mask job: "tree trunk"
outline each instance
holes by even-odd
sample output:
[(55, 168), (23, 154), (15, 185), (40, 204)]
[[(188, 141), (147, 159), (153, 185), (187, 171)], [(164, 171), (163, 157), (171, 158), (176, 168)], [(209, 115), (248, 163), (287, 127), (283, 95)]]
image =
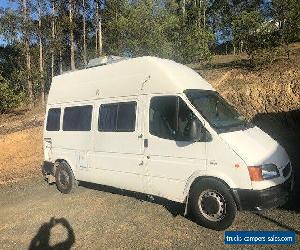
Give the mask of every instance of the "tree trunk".
[(182, 0), (182, 12), (183, 16), (185, 16), (186, 10), (186, 0)]
[(202, 24), (201, 18), (202, 14), (201, 16), (202, 6), (202, 0), (199, 1), (198, 12), (198, 17), (197, 24), (198, 22), (198, 27), (201, 27), (201, 22)]
[(59, 50), (59, 64), (60, 76), (63, 72), (63, 68), (62, 59), (62, 52), (60, 48)]
[(97, 58), (98, 55), (98, 29), (96, 26), (95, 40), (95, 54)]
[(206, 6), (204, 2), (203, 7), (203, 27), (205, 30), (206, 24)]
[(70, 33), (70, 52), (71, 70), (75, 70), (75, 55), (74, 40), (73, 23), (73, 0), (69, 0), (69, 15)]
[(99, 33), (98, 36), (99, 56), (102, 56), (103, 51), (102, 36), (102, 23), (101, 16), (99, 15), (98, 30)]
[(51, 23), (52, 27), (52, 39), (51, 56), (51, 80), (54, 76), (54, 64), (55, 60), (54, 49), (55, 33), (55, 1), (53, 0), (52, 3), (52, 19)]
[(96, 28), (95, 41), (95, 52), (97, 58), (98, 55), (98, 28)]
[(99, 3), (100, 2), (96, 1), (96, 52), (97, 56), (101, 56), (102, 54), (102, 25), (101, 21), (100, 8)]
[(26, 87), (29, 100), (29, 107), (32, 108), (33, 106), (33, 85), (31, 79), (31, 63), (30, 48), (27, 28), (27, 0), (23, 0), (23, 11), (22, 9), (23, 15), (23, 20), (25, 27), (23, 27), (24, 42), (26, 58), (27, 77), (27, 83)]
[(95, 35), (95, 48), (96, 56), (97, 58), (99, 54), (98, 53), (98, 26), (99, 14), (98, 7), (98, 3), (96, 0), (95, 4), (96, 2), (96, 11), (95, 16), (96, 14), (95, 30), (96, 30)]
[(86, 20), (85, 5), (85, 0), (82, 0), (83, 12), (83, 56), (84, 64), (87, 65), (87, 55), (86, 40)]
[(41, 98), (42, 106), (44, 106), (45, 101), (45, 97), (44, 93), (45, 89), (44, 78), (43, 61), (43, 52), (42, 35), (42, 18), (41, 7), (39, 3), (38, 4), (38, 10), (39, 20), (38, 24), (39, 28), (39, 68), (40, 72), (41, 86)]

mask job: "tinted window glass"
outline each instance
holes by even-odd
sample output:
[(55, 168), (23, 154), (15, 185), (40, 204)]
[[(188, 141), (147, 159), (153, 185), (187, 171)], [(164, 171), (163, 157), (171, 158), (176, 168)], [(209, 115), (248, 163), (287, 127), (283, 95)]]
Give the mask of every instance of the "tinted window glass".
[(129, 102), (125, 103), (121, 103), (107, 104), (101, 105), (99, 113), (99, 117), (98, 126), (99, 131), (104, 131), (109, 132), (107, 131), (124, 132), (131, 132), (135, 130), (136, 116), (136, 102)]
[(177, 97), (173, 96), (167, 96), (163, 97), (155, 97), (151, 99), (149, 118), (150, 123), (149, 126), (151, 134), (166, 139), (175, 139), (176, 123)]
[(118, 109), (117, 129), (117, 131), (133, 131), (135, 130), (136, 114), (136, 103), (134, 102), (130, 102), (132, 103), (120, 103)]
[(174, 96), (164, 96), (162, 97), (154, 97), (151, 99), (149, 115), (149, 125), (150, 133), (161, 138), (173, 140), (184, 141), (189, 141), (188, 130), (195, 116), (186, 104), (181, 98)]
[(98, 124), (99, 130), (104, 131), (115, 131), (116, 129), (117, 115), (118, 105), (116, 104), (111, 104), (107, 105), (101, 105), (100, 110), (99, 120)]
[(59, 131), (60, 129), (60, 119), (61, 109), (59, 108), (51, 108), (53, 109), (49, 109), (48, 112), (47, 122), (46, 129), (48, 131)]
[(63, 124), (63, 130), (66, 131), (90, 131), (91, 129), (92, 110), (92, 106), (91, 105), (87, 105), (85, 106), (68, 107), (64, 109)]
[(229, 104), (216, 92), (214, 91), (189, 90), (188, 90), (185, 92), (187, 96), (196, 109), (202, 114), (211, 125), (219, 131), (224, 131), (229, 130), (233, 128), (237, 128), (241, 129), (245, 127), (247, 124), (246, 120)]

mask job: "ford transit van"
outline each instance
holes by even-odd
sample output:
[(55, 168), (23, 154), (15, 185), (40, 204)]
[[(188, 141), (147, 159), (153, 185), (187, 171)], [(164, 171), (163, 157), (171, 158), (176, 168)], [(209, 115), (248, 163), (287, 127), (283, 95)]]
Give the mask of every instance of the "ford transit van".
[(283, 205), (286, 201), (293, 184), (292, 165), (286, 152), (279, 144), (263, 131), (248, 122), (216, 92), (214, 88), (197, 73), (190, 68), (172, 61), (153, 57), (132, 58), (69, 73), (54, 77), (48, 99), (44, 133), (44, 160), (43, 173), (50, 182), (55, 182), (59, 191), (69, 193), (74, 189), (79, 181), (91, 182), (161, 197), (186, 204), (186, 212), (192, 213), (200, 225), (217, 230), (224, 230), (232, 224), (238, 210), (259, 210)]

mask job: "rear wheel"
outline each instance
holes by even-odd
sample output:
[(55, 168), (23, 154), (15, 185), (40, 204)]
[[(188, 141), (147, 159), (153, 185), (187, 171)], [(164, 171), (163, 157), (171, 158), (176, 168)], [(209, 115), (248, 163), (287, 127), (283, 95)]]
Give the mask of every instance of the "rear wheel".
[(78, 184), (70, 167), (66, 162), (60, 162), (56, 169), (55, 178), (57, 189), (61, 192), (65, 194), (67, 194), (73, 191), (78, 185)]
[(190, 205), (191, 211), (195, 217), (198, 224), (216, 230), (223, 230), (229, 227), (233, 222), (235, 218), (237, 209), (236, 204), (233, 197), (230, 192), (227, 186), (220, 182), (214, 179), (203, 179), (196, 182), (192, 187), (190, 195)]

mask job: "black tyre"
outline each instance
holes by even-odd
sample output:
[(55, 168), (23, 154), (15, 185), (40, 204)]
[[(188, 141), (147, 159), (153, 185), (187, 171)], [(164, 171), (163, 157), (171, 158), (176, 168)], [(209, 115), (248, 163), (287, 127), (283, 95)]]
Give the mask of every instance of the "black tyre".
[(237, 207), (233, 197), (228, 187), (221, 182), (211, 178), (208, 178), (197, 181), (192, 187), (189, 199), (190, 208), (192, 213), (195, 217), (198, 224), (211, 229), (218, 230), (224, 230), (230, 226), (231, 226), (235, 218), (237, 210)]
[(65, 194), (67, 194), (71, 192), (78, 186), (78, 182), (77, 182), (71, 169), (69, 165), (65, 162), (60, 162), (56, 169), (55, 176), (56, 183), (57, 189), (61, 192)]

